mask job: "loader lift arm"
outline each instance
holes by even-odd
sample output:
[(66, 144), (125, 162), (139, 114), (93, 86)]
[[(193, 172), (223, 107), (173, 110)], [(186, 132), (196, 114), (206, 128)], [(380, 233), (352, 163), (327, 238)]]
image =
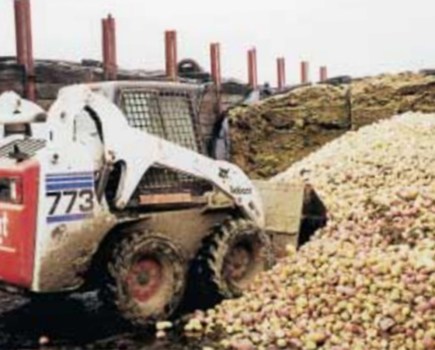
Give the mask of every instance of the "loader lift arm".
[(125, 168), (117, 195), (114, 202), (116, 209), (124, 209), (145, 173), (151, 166), (156, 165), (164, 167), (208, 181), (230, 197), (234, 202), (247, 216), (261, 227), (265, 226), (265, 217), (261, 197), (255, 186), (243, 172), (236, 166), (227, 162), (214, 160), (183, 147), (152, 135), (143, 131), (130, 127), (121, 110), (113, 103), (105, 97), (92, 91), (89, 87), (81, 85), (64, 88), (60, 93), (59, 97), (48, 112), (48, 128), (54, 148), (61, 147), (68, 140), (73, 143), (75, 130), (74, 123), (75, 117), (85, 110), (90, 110), (99, 120), (101, 127), (104, 155), (106, 164), (112, 164), (121, 161), (125, 164)]

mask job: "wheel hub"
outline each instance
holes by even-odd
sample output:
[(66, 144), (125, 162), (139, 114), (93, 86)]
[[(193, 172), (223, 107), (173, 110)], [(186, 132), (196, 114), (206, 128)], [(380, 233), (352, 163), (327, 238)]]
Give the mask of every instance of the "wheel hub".
[(137, 279), (137, 283), (142, 286), (143, 286), (147, 285), (150, 281), (151, 279), (148, 272), (144, 272), (142, 271), (138, 274)]
[(232, 250), (228, 256), (227, 260), (224, 267), (225, 275), (234, 281), (240, 281), (246, 274), (249, 268), (251, 261), (251, 254), (247, 247), (241, 246), (235, 246)]
[(146, 258), (137, 262), (131, 267), (127, 276), (127, 284), (130, 294), (137, 300), (141, 302), (145, 302), (152, 298), (156, 293), (161, 285), (162, 281), (162, 267), (159, 262), (151, 258)]

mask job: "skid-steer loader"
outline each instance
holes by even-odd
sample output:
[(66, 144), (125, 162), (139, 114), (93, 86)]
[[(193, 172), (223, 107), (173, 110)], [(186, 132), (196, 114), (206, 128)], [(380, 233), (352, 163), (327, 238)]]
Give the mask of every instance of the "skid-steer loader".
[[(270, 184), (266, 182), (253, 183), (236, 165), (206, 157), (198, 125), (198, 87), (189, 84), (161, 82), (110, 82), (101, 84), (77, 85), (64, 88), (48, 112), (12, 93), (6, 93), (0, 96), (0, 168), (0, 280), (4, 286), (34, 294), (58, 293), (98, 287), (104, 299), (112, 304), (127, 319), (137, 325), (144, 325), (169, 317), (180, 304), (187, 284), (200, 295), (205, 289), (225, 298), (238, 297), (256, 274), (270, 267), (275, 256), (283, 253), (286, 243), (301, 244), (325, 219), (325, 210), (313, 190), (301, 185)], [(25, 130), (17, 134), (10, 130)], [(26, 128), (13, 127), (25, 124)]]

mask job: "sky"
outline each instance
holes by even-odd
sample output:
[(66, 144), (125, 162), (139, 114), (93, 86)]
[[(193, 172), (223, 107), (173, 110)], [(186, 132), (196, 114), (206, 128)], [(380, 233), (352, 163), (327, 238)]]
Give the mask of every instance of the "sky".
[[(179, 58), (195, 58), (205, 69), (209, 70), (209, 43), (220, 42), (222, 46), (222, 72), (224, 76), (247, 80), (247, 64), (246, 51), (253, 46), (257, 48), (259, 82), (269, 82), (276, 85), (276, 57), (281, 56), (286, 57), (287, 83), (297, 83), (299, 79), (299, 62), (307, 59), (310, 63), (310, 75), (312, 80), (317, 80), (319, 66), (327, 65), (330, 76), (346, 75), (361, 76), (390, 72), (435, 68), (435, 2), (431, 0), (363, 0), (219, 0), (215, 1), (181, 0), (32, 0), (34, 55), (38, 58), (77, 60), (84, 58), (101, 59), (101, 19), (110, 13), (117, 19), (118, 63), (122, 68), (162, 69), (164, 65), (164, 30), (174, 29), (178, 31)], [(15, 44), (13, 0), (0, 0), (0, 56), (15, 55)]]

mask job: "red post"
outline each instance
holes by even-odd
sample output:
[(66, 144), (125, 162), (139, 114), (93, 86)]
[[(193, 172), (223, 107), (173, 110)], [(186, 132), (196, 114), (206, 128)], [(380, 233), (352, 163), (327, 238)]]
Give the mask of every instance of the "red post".
[(116, 23), (114, 18), (110, 15), (109, 14), (108, 21), (108, 30), (110, 34), (110, 50), (111, 48), (110, 55), (110, 73), (112, 81), (117, 79), (117, 71), (118, 67), (117, 60), (117, 51), (116, 30)]
[(221, 72), (220, 48), (220, 43), (212, 43), (210, 46), (211, 69), (211, 73), (215, 88), (216, 96), (216, 109), (217, 113), (222, 113), (221, 87), (222, 83)]
[(105, 77), (107, 80), (107, 75), (109, 63), (109, 37), (107, 28), (108, 28), (106, 19), (102, 19), (102, 38), (103, 58), (103, 66)]
[(320, 82), (323, 82), (327, 80), (328, 78), (328, 73), (327, 68), (326, 66), (322, 66), (321, 68), (320, 66)]
[(15, 16), (16, 38), (16, 43), (17, 59), (18, 63), (24, 66), (25, 72), (25, 90), (26, 98), (34, 101), (36, 100), (35, 81), (32, 35), (31, 13), (30, 2), (29, 0), (15, 0), (14, 4)]
[(213, 43), (210, 45), (211, 67), (211, 73), (213, 81), (217, 89), (220, 89), (221, 85), (221, 72), (220, 51), (220, 44), (218, 43)]
[(170, 80), (175, 81), (178, 79), (177, 64), (178, 60), (177, 55), (177, 32), (172, 30), (173, 31), (165, 31), (165, 46), (166, 68), (166, 75)]
[(309, 62), (305, 61), (302, 61), (301, 64), (301, 83), (304, 84), (309, 82)]
[(25, 25), (25, 20), (23, 6), (23, 2), (19, 0), (15, 0), (14, 4), (15, 16), (16, 41), (17, 62), (22, 65), (26, 65), (27, 56), (26, 51), (26, 42), (25, 29), (24, 31)]
[(286, 84), (286, 80), (285, 63), (285, 58), (282, 57), (277, 59), (277, 69), (278, 85), (278, 89), (281, 90), (285, 88)]
[(253, 48), (248, 51), (248, 75), (249, 85), (252, 89), (256, 90), (258, 87), (258, 83), (257, 62), (257, 55), (256, 50), (257, 49)]
[(117, 76), (117, 60), (116, 37), (116, 26), (115, 19), (109, 14), (108, 17), (102, 20), (102, 29), (103, 51), (103, 64), (105, 79), (110, 80), (116, 80)]
[(253, 84), (252, 64), (252, 57), (251, 50), (248, 50), (247, 54), (248, 66), (248, 84), (251, 88)]
[(32, 26), (31, 15), (30, 0), (21, 0), (24, 1), (25, 22), (26, 24), (25, 28), (27, 41), (27, 66), (29, 73), (29, 75), (33, 76), (34, 74), (34, 68), (33, 47)]

